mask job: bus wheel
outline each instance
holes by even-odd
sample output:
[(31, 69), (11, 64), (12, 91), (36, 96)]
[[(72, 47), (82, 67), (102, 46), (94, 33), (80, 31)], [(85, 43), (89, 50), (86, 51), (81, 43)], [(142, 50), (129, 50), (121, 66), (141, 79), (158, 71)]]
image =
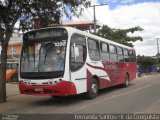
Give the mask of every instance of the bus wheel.
[(92, 78), (90, 82), (90, 88), (88, 92), (86, 94), (87, 98), (90, 99), (96, 98), (98, 94), (98, 84), (96, 79), (94, 78)]
[(124, 87), (128, 87), (129, 85), (129, 76), (130, 75), (126, 74), (124, 83), (121, 85)]

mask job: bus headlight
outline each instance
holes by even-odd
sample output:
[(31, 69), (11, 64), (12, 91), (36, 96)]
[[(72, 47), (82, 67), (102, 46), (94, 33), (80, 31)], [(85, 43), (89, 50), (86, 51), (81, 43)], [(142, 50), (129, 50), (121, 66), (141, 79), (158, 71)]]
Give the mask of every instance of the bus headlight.
[(26, 81), (23, 80), (22, 82), (27, 85), (31, 85), (31, 81), (29, 80), (24, 80)]
[(48, 84), (50, 85), (54, 83), (50, 80), (48, 80)]
[(49, 84), (51, 84), (49, 85), (53, 84), (50, 80), (48, 83)]

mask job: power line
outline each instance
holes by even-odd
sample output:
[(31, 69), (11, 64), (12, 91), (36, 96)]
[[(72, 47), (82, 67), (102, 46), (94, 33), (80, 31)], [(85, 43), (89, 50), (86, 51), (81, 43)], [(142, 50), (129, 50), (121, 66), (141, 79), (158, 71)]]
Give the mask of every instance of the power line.
[[(91, 20), (88, 21), (93, 21), (94, 16), (91, 14), (85, 6), (83, 3), (83, 5), (84, 9), (88, 12), (91, 17)], [(87, 18), (89, 17), (85, 14), (83, 15), (88, 17)]]
[(87, 8), (85, 8), (87, 11), (92, 17), (93, 18), (95, 17), (89, 12)]
[[(88, 21), (93, 21), (94, 17), (90, 12), (91, 11), (87, 11), (89, 10), (85, 7), (84, 3), (83, 6), (85, 9), (89, 14), (92, 18), (90, 19), (93, 19)], [(104, 24), (102, 21), (98, 20), (95, 21), (99, 21), (100, 24)], [(94, 5), (97, 6), (108, 5), (106, 4), (103, 4), (99, 5)], [(85, 13), (84, 15), (86, 16)], [(91, 5), (90, 7), (92, 7)]]
[(91, 6), (89, 7), (93, 7), (94, 17), (94, 31), (96, 34), (96, 21), (97, 23), (96, 17), (96, 13), (95, 8), (99, 6), (109, 5), (108, 4), (107, 2), (106, 4), (96, 5)]
[[(93, 21), (94, 17), (90, 12), (90, 10), (89, 12), (87, 8), (85, 8), (88, 13), (89, 13), (92, 18), (91, 17), (92, 20), (90, 21)], [(98, 23), (104, 24), (102, 21), (98, 20), (96, 20), (100, 22)]]

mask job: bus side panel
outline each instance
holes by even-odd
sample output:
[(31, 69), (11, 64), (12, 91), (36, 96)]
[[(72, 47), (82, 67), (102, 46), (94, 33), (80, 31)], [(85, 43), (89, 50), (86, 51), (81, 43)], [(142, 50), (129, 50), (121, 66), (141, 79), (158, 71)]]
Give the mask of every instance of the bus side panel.
[(78, 94), (82, 93), (87, 92), (86, 81), (87, 81), (86, 78), (87, 80), (86, 76), (87, 78), (86, 71), (86, 66), (84, 63), (83, 67), (78, 70), (74, 71), (70, 71), (71, 77), (71, 82), (73, 82), (76, 88), (77, 92), (77, 94)]
[(110, 81), (107, 86), (108, 87), (114, 86), (119, 84), (123, 82), (122, 81), (124, 80), (124, 74), (122, 69), (124, 68), (124, 64), (122, 64), (124, 63), (120, 64), (113, 62), (104, 61), (102, 62), (103, 64), (106, 72), (107, 72), (110, 79)]
[(121, 63), (115, 62), (117, 63), (109, 63), (113, 65), (115, 65), (109, 70), (107, 70), (110, 76), (111, 76), (111, 82), (112, 80), (111, 85), (112, 86), (118, 85), (124, 83), (127, 72), (129, 74), (129, 78), (130, 80), (134, 80), (136, 77), (136, 64), (134, 63)]
[(129, 72), (130, 81), (135, 79), (136, 78), (137, 68), (137, 64), (136, 63), (132, 63), (130, 62), (127, 67), (127, 69)]
[[(107, 80), (101, 77), (98, 78), (99, 89), (107, 88), (109, 86), (110, 82)], [(94, 77), (87, 69), (87, 91), (89, 91), (90, 87), (90, 81), (92, 77)]]
[(124, 83), (125, 79), (126, 73), (129, 73), (130, 80), (134, 80), (136, 77), (136, 65), (135, 63), (131, 63), (117, 62), (103, 62), (103, 66), (104, 64), (105, 69), (108, 74), (110, 78), (110, 82), (108, 83), (107, 87), (109, 87), (117, 85)]
[(110, 82), (110, 78), (103, 65), (101, 62), (94, 63), (90, 62), (88, 62), (87, 65), (87, 90), (89, 90), (90, 86), (90, 81), (92, 77), (96, 78), (98, 82), (99, 86), (99, 90), (100, 89), (108, 87), (111, 81)]

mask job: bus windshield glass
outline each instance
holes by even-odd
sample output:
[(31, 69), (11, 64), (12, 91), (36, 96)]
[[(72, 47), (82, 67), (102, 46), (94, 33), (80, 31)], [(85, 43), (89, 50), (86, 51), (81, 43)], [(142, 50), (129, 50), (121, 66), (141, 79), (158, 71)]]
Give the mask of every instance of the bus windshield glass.
[(25, 39), (22, 50), (21, 59), (21, 74), (23, 74), (28, 73), (28, 77), (32, 72), (32, 76), (35, 76), (34, 73), (37, 75), (36, 73), (41, 73), (39, 74), (47, 76), (48, 75), (44, 73), (51, 73), (60, 72), (64, 71), (65, 62), (65, 58), (66, 46), (67, 39), (57, 39), (57, 35), (54, 39), (54, 36), (49, 37), (48, 35), (45, 39), (45, 37), (46, 36), (42, 35), (40, 36), (44, 36), (35, 40), (33, 39), (30, 41), (26, 39)]

